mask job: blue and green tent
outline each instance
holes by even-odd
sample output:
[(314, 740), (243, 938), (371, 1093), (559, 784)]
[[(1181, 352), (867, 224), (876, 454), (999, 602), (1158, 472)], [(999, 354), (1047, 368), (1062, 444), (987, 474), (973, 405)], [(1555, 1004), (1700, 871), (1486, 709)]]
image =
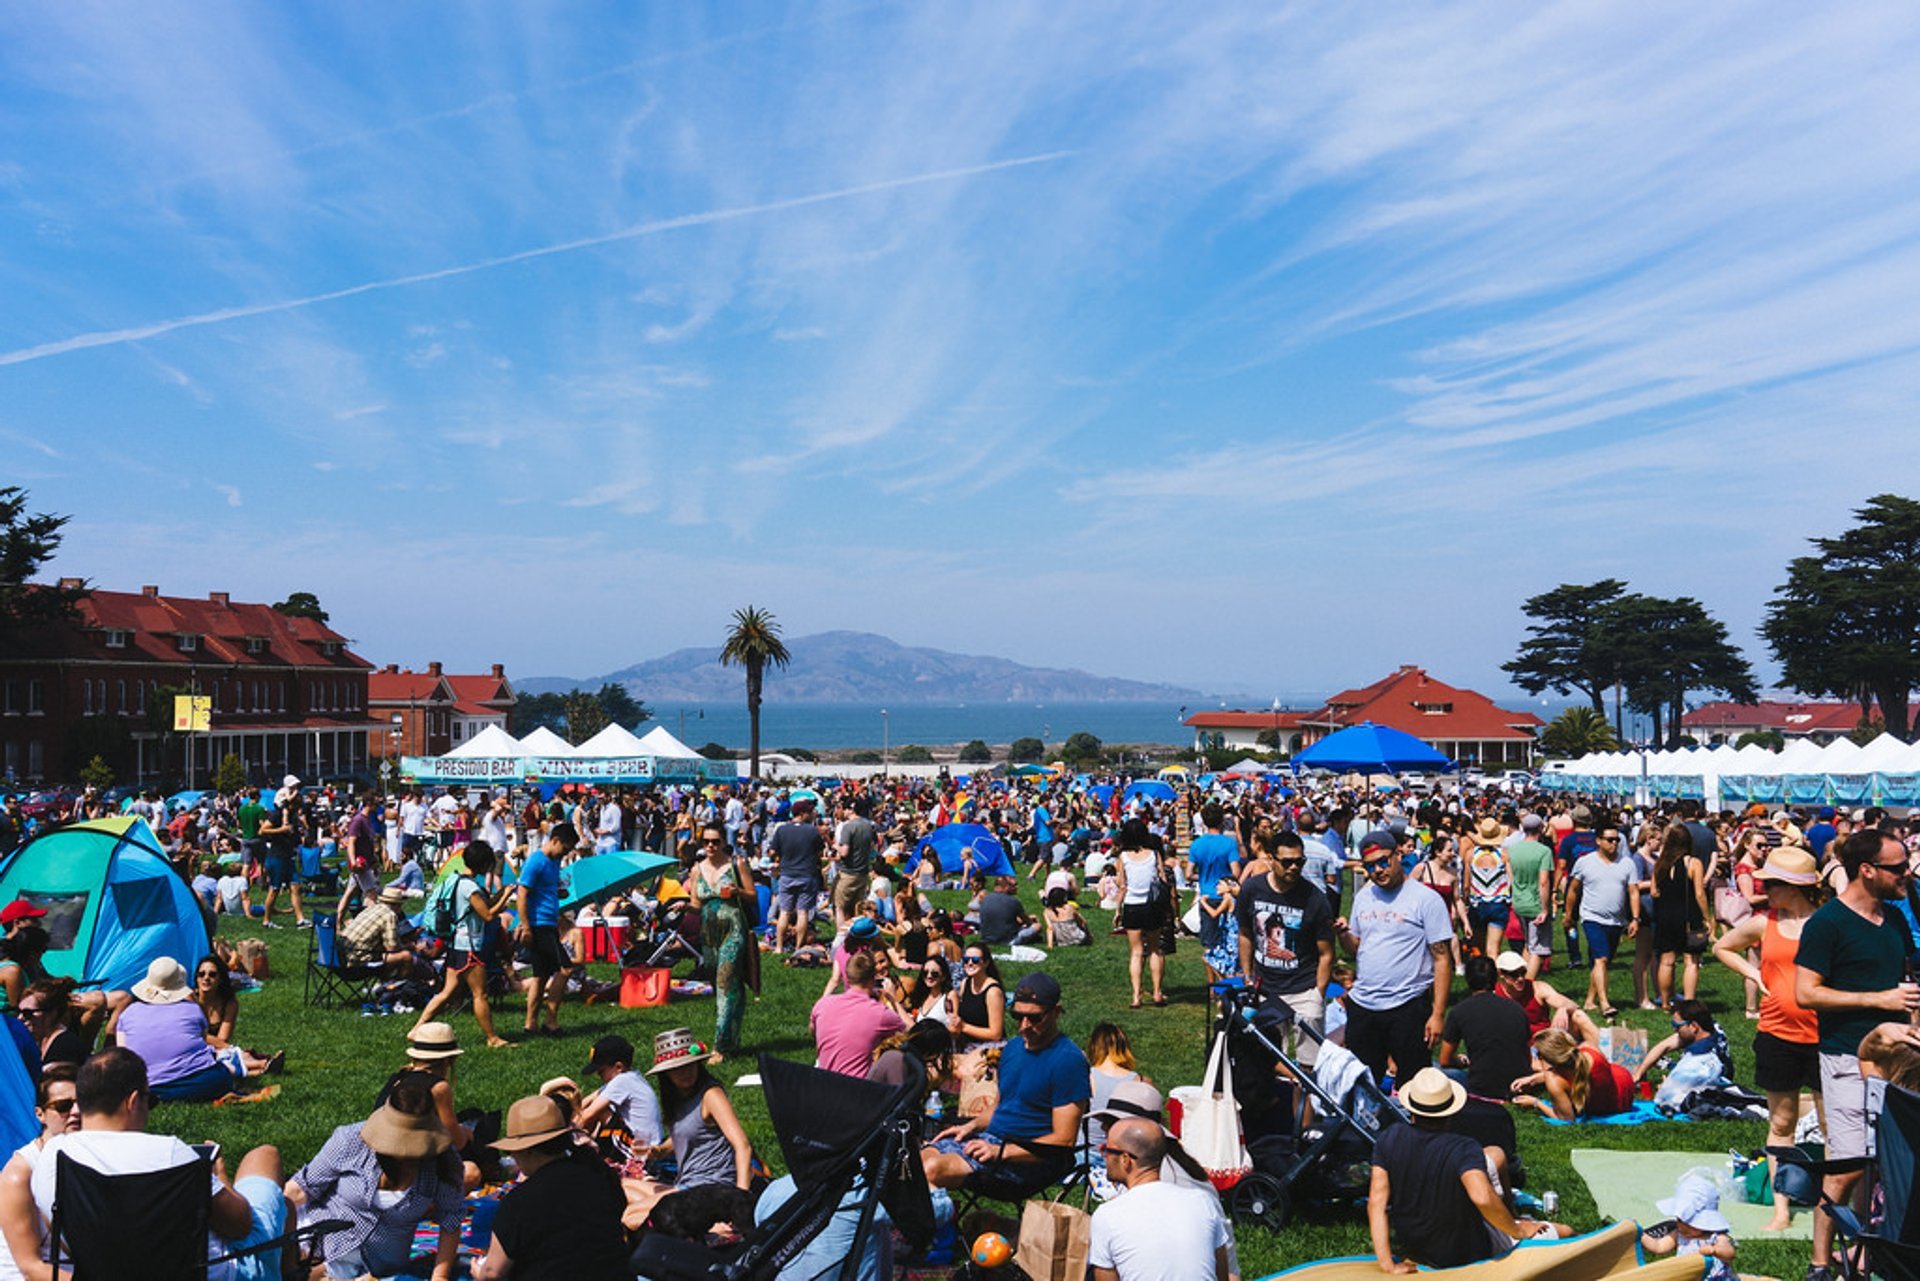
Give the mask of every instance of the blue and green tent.
[(43, 962), (50, 973), (111, 990), (125, 990), (144, 977), (152, 960), (170, 955), (190, 971), (210, 947), (206, 918), (189, 885), (174, 870), (149, 826), (139, 817), (119, 816), (55, 828), (26, 843), (0, 864), (0, 906), (22, 899), (47, 911), (41, 922), (53, 940)]

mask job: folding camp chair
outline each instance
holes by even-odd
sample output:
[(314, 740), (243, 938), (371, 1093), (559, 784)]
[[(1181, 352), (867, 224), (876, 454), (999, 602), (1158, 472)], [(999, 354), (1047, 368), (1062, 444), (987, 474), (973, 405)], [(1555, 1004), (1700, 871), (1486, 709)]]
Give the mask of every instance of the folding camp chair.
[(1895, 1281), (1920, 1281), (1920, 1199), (1913, 1196), (1916, 1174), (1920, 1172), (1920, 1095), (1889, 1083), (1876, 1124), (1874, 1157), (1820, 1162), (1812, 1160), (1798, 1147), (1768, 1147), (1767, 1152), (1782, 1164), (1801, 1167), (1816, 1178), (1865, 1168), (1878, 1187), (1873, 1201), (1878, 1210), (1864, 1223), (1850, 1206), (1833, 1204), (1822, 1192), (1816, 1213), (1825, 1213), (1835, 1220), (1834, 1260), (1838, 1273), (1849, 1278), (1876, 1275)]
[(207, 1252), (212, 1175), (209, 1158), (158, 1171), (113, 1175), (103, 1173), (58, 1152), (54, 1203), (49, 1237), (56, 1276), (64, 1262), (73, 1281), (205, 1281), (210, 1265), (316, 1240), (349, 1225), (340, 1220), (323, 1221), (246, 1248), (210, 1258)]
[(837, 1215), (854, 1212), (858, 1220), (846, 1258), (835, 1275), (838, 1281), (855, 1281), (868, 1232), (876, 1231), (875, 1210), (884, 1203), (892, 1223), (912, 1246), (923, 1247), (934, 1232), (933, 1214), (918, 1157), (919, 1091), (913, 1082), (894, 1088), (760, 1054), (759, 1060), (769, 1115), (798, 1190), (758, 1227), (744, 1249), (717, 1250), (652, 1231), (643, 1236), (631, 1260), (635, 1273), (652, 1281), (769, 1281)]
[(303, 996), (305, 1003), (325, 1008), (365, 1004), (381, 976), (383, 967), (372, 965), (348, 965), (343, 963), (340, 953), (336, 918), (331, 915), (316, 915), (311, 933)]

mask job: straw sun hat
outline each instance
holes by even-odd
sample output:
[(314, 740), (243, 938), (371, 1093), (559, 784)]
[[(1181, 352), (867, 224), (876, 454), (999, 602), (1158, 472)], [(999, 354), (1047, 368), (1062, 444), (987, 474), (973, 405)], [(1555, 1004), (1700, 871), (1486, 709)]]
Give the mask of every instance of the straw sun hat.
[(1399, 1093), (1400, 1102), (1412, 1116), (1433, 1119), (1443, 1118), (1458, 1112), (1464, 1105), (1467, 1098), (1465, 1088), (1447, 1076), (1438, 1068), (1428, 1067), (1418, 1071)]
[(1763, 867), (1754, 873), (1756, 880), (1769, 880), (1799, 886), (1810, 886), (1818, 881), (1818, 864), (1810, 852), (1796, 847), (1782, 845), (1771, 853)]
[(192, 989), (185, 967), (175, 958), (162, 956), (152, 961), (148, 968), (146, 978), (132, 985), (131, 994), (144, 1003), (158, 1005), (174, 1004), (192, 997)]
[(573, 1127), (560, 1105), (552, 1097), (543, 1094), (520, 1099), (513, 1103), (507, 1113), (502, 1137), (489, 1145), (498, 1151), (514, 1152), (537, 1146), (570, 1133)]
[(654, 1045), (654, 1062), (648, 1074), (659, 1074), (681, 1067), (703, 1062), (713, 1057), (710, 1049), (695, 1038), (689, 1028), (681, 1027), (656, 1034)]
[(378, 1155), (399, 1159), (425, 1159), (440, 1155), (450, 1148), (452, 1140), (440, 1123), (437, 1113), (431, 1110), (422, 1115), (412, 1115), (398, 1110), (389, 1103), (376, 1110), (360, 1129), (361, 1140)]
[(417, 1061), (431, 1061), (455, 1057), (465, 1053), (459, 1046), (453, 1029), (444, 1022), (433, 1021), (417, 1025), (408, 1034), (406, 1054), (408, 1058)]

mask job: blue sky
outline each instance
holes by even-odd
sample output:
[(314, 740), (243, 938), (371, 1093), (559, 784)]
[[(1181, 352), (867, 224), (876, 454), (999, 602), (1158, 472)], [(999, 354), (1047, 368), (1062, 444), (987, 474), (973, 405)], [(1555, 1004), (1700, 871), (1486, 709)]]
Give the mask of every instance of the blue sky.
[(0, 474), (73, 520), (57, 569), (110, 586), (267, 598), (312, 589), (371, 659), (590, 675), (719, 635), (738, 604), (770, 607), (792, 634), (854, 626), (914, 643), (1270, 697), (1365, 683), (1402, 661), (1492, 689), (1521, 632), (1518, 602), (1559, 582), (1609, 576), (1704, 599), (1746, 644), (1785, 562), (1869, 495), (1920, 478), (1920, 142), (1920, 15), (1910, 5), (1744, 6), (640, 5), (44, 4), (0, 9)]

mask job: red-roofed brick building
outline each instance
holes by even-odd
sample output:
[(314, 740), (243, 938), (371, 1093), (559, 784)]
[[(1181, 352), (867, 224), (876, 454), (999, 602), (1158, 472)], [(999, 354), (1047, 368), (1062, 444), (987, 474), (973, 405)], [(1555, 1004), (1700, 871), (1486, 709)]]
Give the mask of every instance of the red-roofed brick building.
[(195, 780), (204, 782), (220, 759), (231, 753), (245, 760), (251, 781), (276, 785), (287, 772), (310, 781), (366, 772), (367, 662), (349, 650), (344, 636), (315, 619), (284, 616), (266, 604), (234, 602), (222, 591), (201, 599), (162, 595), (156, 586), (136, 592), (94, 591), (80, 601), (74, 621), (29, 628), (0, 660), (0, 771), (20, 781), (70, 780), (86, 754), (106, 755), (124, 778), (181, 777), (188, 772), (181, 748), (161, 742), (172, 708), (161, 704), (164, 688), (200, 694), (212, 699), (211, 731), (187, 736)]
[[(1684, 713), (1681, 732), (1705, 744), (1730, 743), (1749, 732), (1774, 731), (1788, 738), (1809, 737), (1823, 744), (1853, 732), (1861, 719), (1861, 708), (1858, 702), (1806, 702), (1781, 700), (1744, 704), (1716, 701)], [(1876, 710), (1875, 723), (1881, 722)]]
[(1460, 763), (1525, 765), (1531, 759), (1541, 719), (1531, 712), (1502, 709), (1483, 694), (1442, 683), (1418, 666), (1406, 665), (1369, 686), (1339, 692), (1317, 711), (1225, 711), (1196, 713), (1185, 721), (1196, 730), (1196, 746), (1253, 747), (1261, 731), (1276, 731), (1282, 750), (1297, 751), (1341, 728), (1368, 722), (1389, 726), (1413, 735)]
[(517, 697), (500, 664), (493, 664), (488, 674), (446, 674), (442, 662), (432, 661), (422, 673), (390, 664), (369, 675), (369, 704), (376, 727), (369, 732), (368, 750), (374, 757), (440, 755), (459, 746), (492, 724), (504, 730)]

